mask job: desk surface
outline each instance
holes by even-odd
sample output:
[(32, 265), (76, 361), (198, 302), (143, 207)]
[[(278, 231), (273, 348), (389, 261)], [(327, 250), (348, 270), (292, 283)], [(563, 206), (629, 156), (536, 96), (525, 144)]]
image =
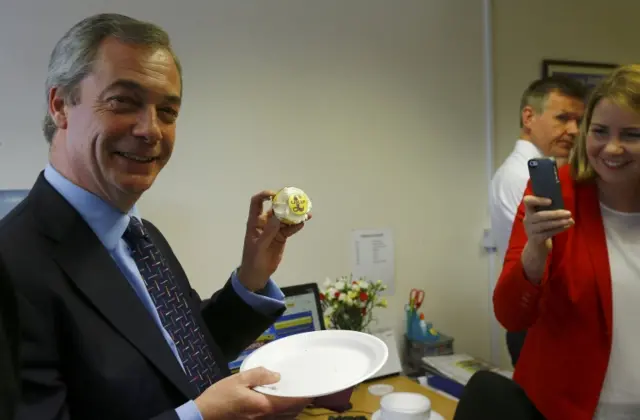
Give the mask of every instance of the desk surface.
[[(432, 409), (440, 414), (447, 420), (453, 419), (457, 403), (456, 401), (434, 392), (427, 388), (404, 376), (398, 376), (365, 383), (358, 386), (354, 391), (351, 398), (352, 410), (339, 415), (351, 416), (364, 415), (368, 418), (379, 409), (379, 405), (380, 397), (373, 395), (368, 392), (368, 387), (373, 384), (382, 383), (392, 385), (395, 392), (414, 392), (422, 394), (428, 397), (431, 401), (432, 405)], [(298, 419), (305, 420), (313, 420), (328, 419), (329, 416), (335, 416), (339, 414), (327, 410), (319, 409), (308, 409), (298, 416)]]

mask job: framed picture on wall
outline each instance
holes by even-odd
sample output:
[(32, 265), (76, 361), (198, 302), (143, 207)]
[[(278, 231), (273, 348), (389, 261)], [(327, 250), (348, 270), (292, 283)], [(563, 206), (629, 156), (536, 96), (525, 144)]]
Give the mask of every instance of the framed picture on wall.
[(560, 75), (578, 80), (584, 83), (590, 91), (594, 87), (614, 69), (619, 65), (608, 63), (584, 62), (561, 60), (551, 60), (545, 59), (542, 63), (542, 77), (548, 77), (554, 75)]

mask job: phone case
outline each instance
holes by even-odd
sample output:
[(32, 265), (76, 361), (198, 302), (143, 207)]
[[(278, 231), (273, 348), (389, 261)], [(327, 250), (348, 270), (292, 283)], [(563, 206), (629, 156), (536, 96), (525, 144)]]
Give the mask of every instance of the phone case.
[(553, 159), (545, 158), (536, 158), (528, 160), (528, 168), (533, 192), (535, 196), (549, 198), (552, 200), (552, 204), (548, 206), (541, 206), (536, 210), (553, 210), (564, 209), (564, 205), (559, 177), (556, 163)]

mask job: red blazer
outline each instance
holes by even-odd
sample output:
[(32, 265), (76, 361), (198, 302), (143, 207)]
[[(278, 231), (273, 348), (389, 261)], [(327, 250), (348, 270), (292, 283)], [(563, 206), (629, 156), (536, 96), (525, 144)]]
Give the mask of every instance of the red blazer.
[[(525, 278), (520, 256), (527, 241), (523, 223), (524, 205), (520, 205), (514, 223), (512, 233), (503, 268), (493, 295), (494, 310), (497, 319), (509, 331), (529, 330), (514, 373), (514, 380), (521, 385), (528, 397), (548, 420), (591, 420), (598, 403), (608, 364), (612, 340), (612, 287), (605, 233), (601, 216), (597, 188), (593, 182), (576, 183), (572, 178), (567, 164), (559, 172), (565, 206), (571, 212), (576, 223), (573, 227), (555, 237), (543, 279), (539, 287), (532, 284)], [(524, 194), (532, 194), (530, 184)]]

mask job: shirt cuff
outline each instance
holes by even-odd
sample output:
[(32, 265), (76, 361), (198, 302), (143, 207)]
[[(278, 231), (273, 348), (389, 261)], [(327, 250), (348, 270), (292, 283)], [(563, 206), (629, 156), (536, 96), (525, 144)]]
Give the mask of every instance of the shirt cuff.
[(233, 289), (243, 301), (257, 311), (265, 315), (270, 315), (281, 309), (284, 305), (284, 295), (282, 292), (273, 280), (269, 279), (264, 289), (263, 289), (258, 293), (254, 293), (250, 291), (238, 280), (237, 270), (232, 273), (231, 278)]
[(191, 400), (176, 409), (176, 413), (180, 420), (203, 420), (202, 416), (194, 401)]

